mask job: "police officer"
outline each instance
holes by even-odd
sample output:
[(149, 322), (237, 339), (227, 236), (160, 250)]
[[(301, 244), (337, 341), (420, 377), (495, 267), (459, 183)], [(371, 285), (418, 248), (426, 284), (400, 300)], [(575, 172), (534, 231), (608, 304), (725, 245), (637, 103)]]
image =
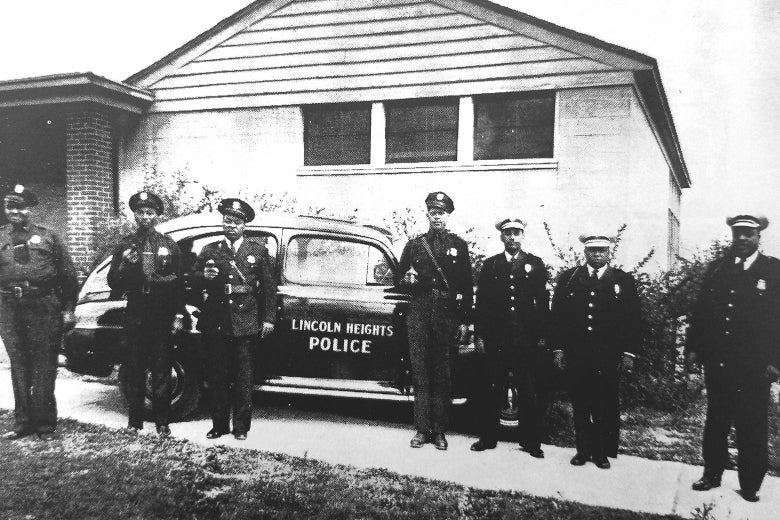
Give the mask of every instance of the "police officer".
[(687, 359), (690, 364), (700, 360), (704, 367), (708, 407), (703, 439), (704, 474), (691, 488), (701, 491), (720, 486), (721, 477), (729, 457), (727, 437), (733, 422), (736, 428), (738, 455), (738, 474), (742, 497), (751, 503), (759, 500), (757, 494), (768, 466), (767, 450), (768, 432), (767, 414), (770, 384), (780, 373), (780, 260), (760, 253), (758, 249), (761, 233), (769, 224), (765, 216), (755, 213), (742, 213), (726, 219), (733, 236), (730, 249), (708, 266), (697, 301), (693, 309), (687, 340)]
[(446, 229), (447, 219), (454, 209), (453, 200), (443, 192), (432, 192), (425, 199), (429, 224), (428, 232), (409, 241), (402, 252), (399, 264), (400, 284), (410, 286), (412, 294), (407, 320), (412, 375), (415, 387), (414, 421), (417, 432), (409, 444), (414, 448), (422, 447), (425, 443), (432, 442), (438, 450), (447, 450), (445, 432), (448, 426), (448, 409), (450, 398), (450, 350), (454, 340), (463, 341), (467, 339), (473, 292), (470, 258), (466, 242)]
[(544, 458), (541, 446), (539, 395), (541, 381), (537, 380), (541, 373), (538, 369), (542, 357), (539, 346), (540, 339), (545, 338), (549, 315), (549, 294), (546, 287), (547, 273), (543, 260), (521, 249), (526, 223), (517, 217), (508, 217), (497, 222), (495, 226), (504, 245), (504, 251), (485, 260), (478, 280), (475, 310), (475, 344), (478, 350), (485, 353), (481, 376), (478, 384), (477, 415), (481, 438), (471, 446), (472, 452), (495, 448), (499, 430), (500, 408), (505, 399), (504, 386), (511, 372), (517, 385), (521, 423), (526, 431), (521, 444), (534, 458)]
[(71, 259), (61, 238), (51, 230), (30, 221), (29, 209), (38, 203), (37, 196), (25, 186), (17, 185), (4, 198), (4, 210), (9, 223), (0, 228), (0, 334), (10, 359), (15, 407), (15, 424), (13, 429), (2, 436), (7, 439), (17, 439), (36, 433), (42, 439), (51, 438), (56, 427), (57, 411), (54, 391), (57, 372), (57, 354), (63, 326), (70, 327), (75, 323), (73, 311), (77, 299), (78, 283)]
[(152, 192), (142, 191), (129, 198), (129, 205), (138, 227), (135, 232), (123, 238), (115, 247), (107, 279), (112, 291), (111, 297), (117, 299), (125, 295), (127, 300), (125, 330), (128, 348), (127, 360), (129, 405), (128, 427), (138, 430), (143, 429), (146, 373), (149, 368), (152, 374), (152, 407), (157, 432), (162, 436), (170, 435), (169, 423), (170, 403), (170, 378), (173, 360), (173, 348), (172, 335), (182, 329), (183, 293), (180, 249), (173, 239), (156, 231), (155, 226), (164, 209), (162, 200)]
[(584, 246), (586, 263), (562, 272), (554, 291), (552, 309), (555, 343), (558, 349), (555, 353), (554, 364), (561, 369), (565, 368), (573, 409), (576, 438), (576, 454), (571, 460), (571, 465), (580, 466), (591, 460), (600, 468), (609, 469), (608, 457), (617, 457), (620, 421), (619, 414), (619, 369), (630, 371), (633, 366), (633, 359), (642, 346), (641, 318), (640, 303), (633, 277), (620, 269), (609, 265), (610, 248), (613, 238), (605, 234), (591, 233), (579, 236)]
[[(223, 216), (224, 239), (205, 246), (197, 258), (191, 278), (194, 286), (206, 290), (207, 294), (198, 326), (204, 333), (209, 365), (210, 412), (213, 426), (206, 436), (211, 440), (231, 432), (229, 415), (232, 403), (232, 433), (237, 440), (245, 440), (251, 424), (253, 376), (253, 351), (258, 341), (273, 332), (276, 314), (276, 284), (272, 266), (266, 246), (255, 238), (244, 237), (245, 225), (254, 219), (255, 214), (250, 205), (240, 199), (230, 198), (221, 201), (217, 209)], [(230, 394), (231, 382), (233, 386), (232, 400)]]

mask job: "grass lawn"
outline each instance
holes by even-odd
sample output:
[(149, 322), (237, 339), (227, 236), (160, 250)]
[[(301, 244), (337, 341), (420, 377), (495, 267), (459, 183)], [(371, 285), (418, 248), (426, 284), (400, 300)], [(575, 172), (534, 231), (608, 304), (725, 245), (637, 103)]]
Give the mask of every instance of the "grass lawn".
[[(61, 419), (56, 440), (46, 442), (30, 437), (15, 441), (0, 441), (0, 518), (12, 520), (55, 519), (197, 519), (322, 518), (521, 519), (642, 519), (679, 518), (600, 508), (509, 492), (481, 491), (450, 483), (407, 477), (381, 470), (362, 470), (282, 455), (220, 447), (202, 447), (186, 441), (144, 435)], [(5, 431), (12, 426), (12, 413), (0, 410), (0, 430)]]

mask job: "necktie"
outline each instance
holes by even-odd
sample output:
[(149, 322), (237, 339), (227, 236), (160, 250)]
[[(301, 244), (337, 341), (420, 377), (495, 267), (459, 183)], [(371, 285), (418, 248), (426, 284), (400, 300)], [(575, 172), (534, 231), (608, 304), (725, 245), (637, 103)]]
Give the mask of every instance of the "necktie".
[(433, 237), (432, 249), (436, 257), (437, 256), (441, 256), (441, 249), (442, 247), (440, 234), (439, 233), (435, 233), (434, 232)]
[(147, 236), (144, 242), (142, 253), (142, 268), (144, 275), (145, 280), (148, 281), (151, 279), (155, 272), (154, 251), (150, 240), (148, 236)]
[(598, 271), (594, 269), (591, 274), (591, 279), (594, 283), (598, 282), (599, 278), (598, 277)]
[(738, 273), (742, 273), (745, 269), (744, 259), (740, 257), (736, 257), (735, 267), (735, 271)]

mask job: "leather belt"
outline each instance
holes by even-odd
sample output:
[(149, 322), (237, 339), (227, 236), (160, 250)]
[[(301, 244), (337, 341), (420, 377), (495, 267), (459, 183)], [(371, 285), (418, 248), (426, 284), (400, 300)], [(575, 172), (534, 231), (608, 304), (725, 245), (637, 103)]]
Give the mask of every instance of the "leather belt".
[(51, 287), (39, 286), (32, 285), (27, 281), (18, 281), (0, 288), (0, 294), (7, 296), (12, 296), (19, 299), (29, 296), (43, 296), (51, 294), (53, 291)]
[(224, 284), (224, 295), (237, 294), (246, 294), (254, 292), (253, 286), (241, 284), (242, 285), (232, 284)]

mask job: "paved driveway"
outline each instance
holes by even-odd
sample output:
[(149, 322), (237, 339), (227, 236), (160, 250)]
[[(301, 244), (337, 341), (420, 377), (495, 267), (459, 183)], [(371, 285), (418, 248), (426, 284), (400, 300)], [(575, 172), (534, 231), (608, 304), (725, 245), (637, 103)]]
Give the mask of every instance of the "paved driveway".
[[(210, 428), (210, 420), (204, 415), (171, 426), (173, 435), (207, 446), (217, 444), (282, 453), (364, 468), (378, 467), (404, 474), (455, 482), (475, 488), (522, 491), (533, 495), (559, 498), (594, 505), (664, 514), (671, 513), (689, 517), (695, 508), (711, 502), (715, 504), (714, 519), (780, 519), (780, 478), (768, 477), (762, 488), (760, 503), (750, 505), (737, 494), (738, 485), (736, 472), (726, 471), (721, 488), (701, 493), (690, 491), (690, 484), (700, 476), (702, 468), (674, 462), (655, 461), (622, 455), (615, 461), (611, 470), (601, 470), (590, 464), (580, 468), (569, 466), (572, 449), (544, 446), (546, 459), (538, 460), (519, 450), (515, 443), (501, 442), (496, 450), (479, 453), (469, 452), (469, 446), (476, 439), (466, 434), (449, 433), (450, 449), (443, 453), (430, 446), (415, 450), (407, 446), (413, 431), (403, 417), (409, 416), (402, 407), (396, 417), (373, 418), (371, 403), (362, 403), (363, 413), (345, 413), (336, 406), (321, 406), (311, 400), (303, 407), (288, 407), (283, 399), (267, 399), (260, 397), (254, 413), (252, 430), (247, 441), (239, 442), (228, 436), (215, 441), (206, 440), (205, 435)], [(57, 384), (57, 396), (60, 416), (113, 427), (126, 426), (125, 405), (117, 386), (96, 380), (86, 381), (61, 368)], [(13, 408), (9, 368), (0, 364), (0, 408)], [(152, 434), (154, 425), (147, 423), (146, 431)]]

